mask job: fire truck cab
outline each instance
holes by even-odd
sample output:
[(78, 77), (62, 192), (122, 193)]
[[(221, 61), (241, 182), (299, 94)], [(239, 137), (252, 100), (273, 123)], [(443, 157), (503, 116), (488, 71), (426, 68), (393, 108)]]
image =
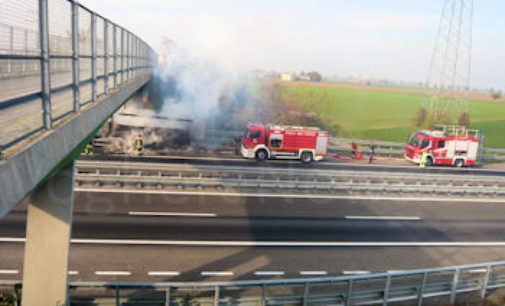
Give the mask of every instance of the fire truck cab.
[(249, 124), (242, 138), (241, 145), (241, 153), (245, 158), (256, 159), (262, 161), (268, 159), (299, 159), (304, 162), (318, 161), (327, 155), (328, 145), (328, 134), (318, 128), (310, 127), (287, 126), (255, 124)]
[(440, 130), (428, 131), (417, 131), (411, 135), (406, 145), (404, 155), (406, 159), (415, 163), (419, 164), (424, 151), (427, 152), (426, 166), (437, 165), (449, 165), (457, 167), (471, 166), (476, 164), (478, 152), (482, 138), (482, 134), (477, 130), (470, 130), (460, 126), (440, 126)]

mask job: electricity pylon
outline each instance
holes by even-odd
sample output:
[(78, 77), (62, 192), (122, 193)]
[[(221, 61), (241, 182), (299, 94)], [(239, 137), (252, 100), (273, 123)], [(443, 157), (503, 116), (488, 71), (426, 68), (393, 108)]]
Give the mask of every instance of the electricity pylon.
[(468, 94), (471, 88), (471, 61), (472, 39), (473, 0), (444, 0), (444, 5), (441, 17), (437, 36), (431, 60), (429, 74), (427, 84), (427, 90), (430, 102), (430, 110), (433, 124), (439, 123), (452, 124), (463, 114), (468, 115)]

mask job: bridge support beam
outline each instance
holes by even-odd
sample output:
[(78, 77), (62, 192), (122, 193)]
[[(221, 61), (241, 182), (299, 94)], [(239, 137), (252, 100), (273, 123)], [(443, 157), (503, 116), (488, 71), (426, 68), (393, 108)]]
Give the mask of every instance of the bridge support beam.
[(68, 271), (73, 205), (74, 163), (73, 161), (40, 187), (32, 194), (28, 207), (23, 275), (22, 302), (23, 306), (40, 305), (66, 305), (68, 293)]

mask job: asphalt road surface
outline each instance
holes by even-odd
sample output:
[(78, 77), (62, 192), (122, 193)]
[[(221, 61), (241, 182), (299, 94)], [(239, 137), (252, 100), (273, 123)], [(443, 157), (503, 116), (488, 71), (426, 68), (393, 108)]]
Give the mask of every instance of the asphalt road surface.
[[(76, 192), (70, 268), (71, 280), (158, 281), (167, 280), (220, 280), (306, 277), (378, 272), (502, 260), (505, 249), (505, 208), (504, 203), (482, 202), (453, 202), (442, 199), (429, 201), (379, 200), (363, 197), (359, 199), (322, 199), (222, 196), (163, 195), (105, 192)], [(25, 228), (26, 204), (21, 204), (0, 221), (0, 279), (21, 279)]]

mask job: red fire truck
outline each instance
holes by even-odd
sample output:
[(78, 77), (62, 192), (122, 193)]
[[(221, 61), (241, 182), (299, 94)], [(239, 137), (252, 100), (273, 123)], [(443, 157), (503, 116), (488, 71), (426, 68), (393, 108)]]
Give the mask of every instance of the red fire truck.
[(476, 163), (479, 148), (482, 138), (482, 134), (477, 130), (470, 130), (460, 126), (438, 126), (439, 130), (427, 131), (417, 131), (411, 135), (406, 146), (404, 155), (406, 159), (415, 163), (420, 163), (423, 152), (427, 152), (426, 166), (437, 165), (449, 165), (457, 167), (470, 166)]
[(328, 145), (328, 133), (317, 128), (311, 127), (288, 126), (253, 124), (249, 124), (242, 138), (241, 145), (241, 153), (245, 158), (256, 159), (261, 161), (274, 158), (285, 159), (299, 159), (304, 162), (308, 163), (314, 160), (318, 161), (327, 155)]

